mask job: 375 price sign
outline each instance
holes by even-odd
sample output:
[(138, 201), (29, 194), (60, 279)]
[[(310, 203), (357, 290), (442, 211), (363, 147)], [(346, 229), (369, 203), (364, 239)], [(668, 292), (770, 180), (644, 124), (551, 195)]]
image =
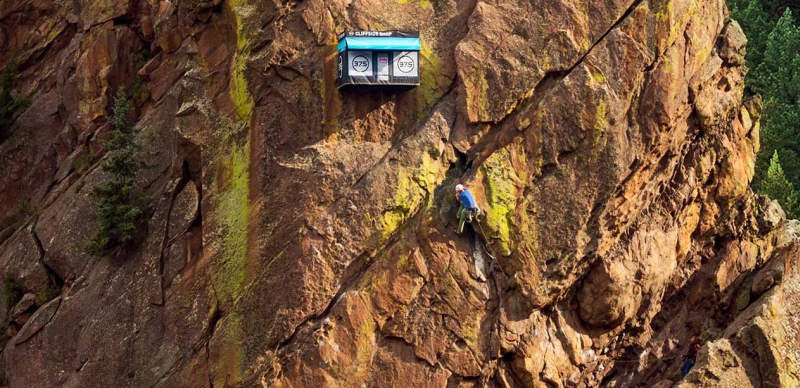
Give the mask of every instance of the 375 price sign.
[(418, 59), (418, 52), (414, 51), (401, 51), (399, 52), (394, 52), (393, 65), (394, 68), (393, 73), (395, 77), (418, 77), (419, 72)]

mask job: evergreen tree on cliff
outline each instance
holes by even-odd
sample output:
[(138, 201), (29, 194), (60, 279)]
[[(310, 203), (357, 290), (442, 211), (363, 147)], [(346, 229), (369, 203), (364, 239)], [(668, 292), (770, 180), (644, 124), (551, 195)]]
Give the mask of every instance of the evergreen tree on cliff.
[(747, 65), (751, 70), (748, 74), (748, 88), (752, 85), (751, 79), (755, 73), (753, 70), (762, 62), (765, 44), (774, 25), (769, 15), (761, 4), (761, 0), (731, 0), (729, 3), (731, 14), (740, 24), (748, 39), (746, 61)]
[(767, 173), (762, 182), (762, 188), (765, 194), (779, 202), (786, 212), (789, 217), (797, 219), (800, 214), (800, 199), (797, 192), (794, 188), (791, 182), (788, 181), (781, 166), (777, 151), (774, 151)]
[[(747, 77), (747, 90), (749, 94), (761, 94), (765, 103), (762, 118), (761, 141), (761, 150), (756, 161), (756, 176), (754, 180), (754, 188), (767, 195), (781, 195), (775, 198), (785, 205), (787, 196), (783, 194), (776, 194), (775, 176), (769, 177), (770, 171), (775, 172), (773, 160), (776, 152), (780, 153), (782, 176), (795, 187), (800, 187), (800, 30), (793, 15), (791, 5), (769, 0), (731, 0), (732, 15), (740, 21), (748, 39), (747, 63), (750, 71)], [(790, 216), (797, 213), (790, 209), (786, 209)], [(768, 190), (767, 184), (772, 185)]]
[(762, 151), (757, 166), (762, 173), (758, 175), (763, 177), (763, 172), (768, 166), (768, 159), (775, 150), (779, 150), (789, 181), (796, 185), (800, 182), (800, 104), (800, 84), (800, 29), (795, 26), (791, 11), (787, 9), (770, 34), (765, 46), (764, 59), (755, 69), (752, 76), (751, 88), (765, 97), (764, 128), (762, 135)]
[(101, 166), (106, 176), (105, 181), (94, 188), (94, 196), (97, 201), (98, 230), (89, 248), (94, 254), (103, 254), (115, 247), (133, 242), (138, 234), (140, 220), (143, 213), (144, 198), (136, 192), (135, 183), (136, 174), (142, 165), (137, 156), (140, 147), (135, 143), (135, 128), (128, 118), (131, 109), (129, 99), (120, 91), (115, 98), (111, 122), (112, 126), (111, 139), (104, 144), (108, 152)]

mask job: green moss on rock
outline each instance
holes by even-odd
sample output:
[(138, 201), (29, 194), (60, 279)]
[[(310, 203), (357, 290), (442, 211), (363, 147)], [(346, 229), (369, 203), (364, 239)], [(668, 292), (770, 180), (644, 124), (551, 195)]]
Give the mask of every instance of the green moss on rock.
[(398, 0), (398, 3), (403, 4), (418, 4), (421, 8), (426, 9), (432, 9), (432, 5), (430, 0)]
[(3, 281), (3, 292), (5, 299), (6, 307), (10, 309), (16, 305), (22, 297), (24, 292), (24, 289), (10, 277), (6, 277)]
[[(233, 122), (221, 128), (220, 140), (216, 148), (220, 152), (213, 158), (217, 171), (214, 185), (217, 194), (211, 206), (212, 219), (216, 224), (216, 239), (219, 243), (216, 259), (217, 267), (214, 279), (215, 290), (221, 304), (235, 304), (245, 287), (249, 237), (250, 167), (250, 124), (256, 103), (249, 89), (247, 76), (252, 40), (259, 31), (256, 21), (256, 7), (247, 0), (232, 0), (226, 4), (230, 17), (235, 22), (236, 46), (237, 50), (231, 65), (229, 92), (234, 108)], [(221, 326), (223, 330), (219, 365), (221, 369), (215, 377), (221, 386), (230, 382), (239, 382), (245, 369), (243, 340), (245, 336), (241, 321), (241, 315), (234, 310), (227, 314)]]
[(521, 131), (526, 129), (530, 126), (531, 122), (529, 118), (526, 117), (518, 122), (517, 125), (517, 129)]
[(600, 99), (597, 103), (595, 110), (595, 115), (593, 128), (592, 135), (592, 147), (599, 145), (603, 132), (607, 129), (609, 124), (607, 114), (608, 114), (606, 100)]
[[(237, 128), (230, 133), (223, 133), (219, 147), (222, 151), (215, 157), (218, 172), (215, 184), (218, 193), (212, 209), (214, 218), (218, 223), (219, 240), (221, 244), (218, 259), (219, 266), (217, 276), (216, 287), (220, 298), (224, 301), (234, 301), (245, 280), (245, 271), (248, 248), (249, 186), (250, 145), (249, 140), (249, 127), (254, 108), (254, 100), (249, 91), (246, 72), (252, 38), (258, 29), (245, 21), (253, 14), (254, 7), (245, 0), (232, 0), (228, 5), (231, 17), (234, 18), (237, 49), (231, 71), (230, 93), (235, 109), (235, 119), (237, 123), (231, 123), (230, 128), (223, 128), (222, 132)], [(236, 136), (245, 139), (236, 141)]]
[(241, 54), (237, 54), (236, 58), (233, 65), (234, 66), (231, 77), (231, 97), (234, 103), (236, 115), (238, 120), (248, 120), (252, 115), (255, 105), (254, 100), (248, 89), (248, 85), (245, 77), (246, 61), (246, 57)]
[(442, 60), (430, 47), (423, 38), (420, 53), (420, 85), (417, 89), (418, 104), (417, 115), (417, 120), (423, 117), (428, 108), (434, 104), (445, 94), (453, 80), (444, 74)]
[(444, 179), (446, 168), (442, 163), (431, 157), (429, 153), (424, 153), (419, 167), (412, 169), (405, 168), (398, 171), (394, 197), (387, 201), (386, 206), (388, 210), (383, 212), (378, 218), (378, 231), (372, 238), (371, 249), (378, 249), (388, 242), (389, 238), (423, 206), (428, 207), (432, 205), (433, 198), (432, 193), (440, 181)]
[(248, 249), (249, 185), (249, 142), (243, 146), (232, 145), (226, 159), (221, 160), (220, 173), (223, 181), (217, 182), (218, 190), (218, 195), (214, 213), (219, 224), (221, 247), (218, 260), (219, 266), (217, 277), (217, 291), (224, 300), (234, 300), (244, 281), (246, 261)]
[(36, 293), (35, 298), (37, 305), (42, 306), (47, 302), (57, 297), (61, 292), (60, 288), (51, 282), (47, 281)]
[(367, 318), (359, 331), (356, 346), (356, 359), (358, 363), (356, 374), (356, 378), (360, 379), (367, 377), (366, 374), (372, 358), (374, 345), (375, 345), (375, 335), (376, 325), (373, 319)]
[(490, 235), (484, 237), (496, 240), (500, 253), (506, 256), (511, 254), (512, 241), (511, 234), (514, 226), (513, 217), (520, 193), (519, 185), (526, 180), (525, 172), (516, 170), (512, 163), (511, 154), (507, 148), (503, 148), (491, 155), (483, 164), (480, 169), (483, 179), (487, 208), (485, 209), (487, 230), (485, 231)]
[(230, 0), (229, 5), (235, 23), (235, 27), (237, 46), (237, 51), (234, 58), (231, 71), (230, 92), (235, 108), (237, 119), (241, 121), (248, 121), (252, 115), (255, 104), (253, 98), (248, 89), (248, 84), (246, 78), (246, 74), (247, 64), (249, 60), (251, 47), (251, 41), (255, 33), (257, 33), (257, 28), (246, 23), (246, 17), (252, 14), (253, 10), (252, 5), (249, 5), (247, 0)]

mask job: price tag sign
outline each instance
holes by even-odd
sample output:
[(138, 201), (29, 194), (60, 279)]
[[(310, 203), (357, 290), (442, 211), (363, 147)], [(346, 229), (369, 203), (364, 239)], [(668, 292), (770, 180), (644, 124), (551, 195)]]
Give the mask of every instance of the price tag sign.
[(418, 77), (419, 72), (418, 59), (418, 52), (414, 51), (401, 51), (399, 52), (394, 52), (393, 73), (395, 77)]
[(373, 75), (372, 62), (372, 51), (349, 51), (348, 54), (349, 76), (363, 76), (370, 77)]

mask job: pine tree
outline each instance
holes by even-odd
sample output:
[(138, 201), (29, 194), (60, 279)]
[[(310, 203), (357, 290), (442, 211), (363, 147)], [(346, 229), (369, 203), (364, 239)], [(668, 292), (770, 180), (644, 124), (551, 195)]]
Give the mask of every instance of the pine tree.
[(769, 33), (765, 43), (762, 60), (755, 66), (751, 75), (751, 86), (754, 91), (765, 96), (787, 102), (795, 102), (798, 94), (798, 86), (790, 83), (799, 70), (791, 65), (800, 53), (800, 30), (796, 25), (791, 10), (787, 8), (783, 15), (778, 19), (773, 28)]
[[(731, 0), (729, 4), (732, 17), (738, 21), (748, 39), (746, 61), (749, 68), (754, 69), (762, 62), (765, 48), (766, 42), (774, 24), (769, 15), (765, 10), (760, 0)], [(753, 74), (752, 70), (748, 75), (748, 81)], [(748, 82), (748, 89), (751, 83)]]
[[(789, 214), (794, 217), (800, 216), (800, 194), (792, 189), (800, 186), (800, 29), (793, 15), (800, 7), (800, 2), (781, 0), (728, 0), (731, 16), (739, 22), (748, 38), (746, 61), (750, 70), (746, 79), (746, 91), (748, 95), (760, 94), (764, 102), (761, 123), (761, 144), (756, 163), (756, 175), (752, 185), (755, 189), (779, 200)], [(777, 162), (779, 153), (781, 162)]]
[(800, 210), (800, 203), (797, 202), (800, 196), (791, 183), (787, 179), (781, 166), (777, 151), (775, 151), (770, 161), (770, 164), (762, 183), (762, 191), (769, 197), (778, 201), (784, 209), (790, 218), (797, 218)]
[(103, 254), (115, 247), (133, 242), (139, 234), (139, 224), (145, 203), (145, 199), (136, 192), (135, 181), (136, 174), (142, 165), (137, 156), (140, 147), (135, 142), (135, 127), (128, 119), (130, 112), (130, 102), (123, 93), (119, 92), (115, 98), (111, 123), (113, 128), (111, 132), (111, 139), (104, 143), (107, 150), (107, 154), (101, 166), (107, 177), (105, 181), (94, 188), (94, 196), (98, 202), (97, 206), (98, 230), (89, 248), (92, 253)]
[(795, 13), (800, 7), (800, 2), (793, 0), (762, 0), (765, 10), (771, 15), (775, 17), (779, 17), (786, 9), (792, 9)]
[(769, 167), (770, 157), (776, 150), (780, 151), (787, 179), (800, 188), (800, 124), (800, 63), (800, 29), (796, 25), (790, 9), (788, 7), (775, 24), (764, 45), (763, 58), (748, 75), (748, 85), (751, 90), (762, 95), (765, 102), (762, 119), (761, 142), (761, 150), (756, 163), (756, 180), (753, 185), (758, 189)]

